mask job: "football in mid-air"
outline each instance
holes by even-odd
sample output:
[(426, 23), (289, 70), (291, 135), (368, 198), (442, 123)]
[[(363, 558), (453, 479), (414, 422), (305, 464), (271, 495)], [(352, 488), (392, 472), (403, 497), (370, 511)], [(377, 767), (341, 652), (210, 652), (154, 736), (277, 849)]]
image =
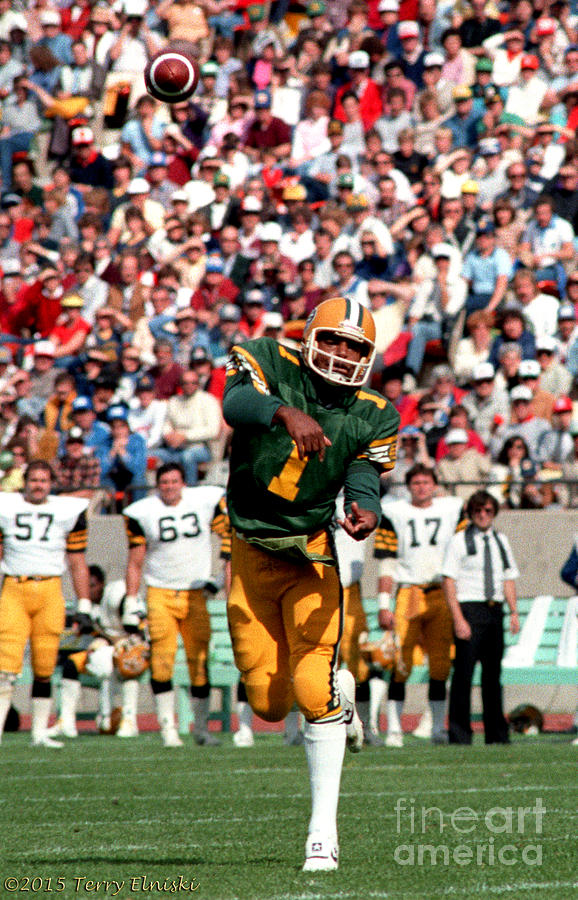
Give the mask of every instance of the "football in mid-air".
[(158, 53), (148, 62), (144, 74), (147, 91), (156, 99), (169, 104), (182, 102), (188, 99), (194, 92), (198, 83), (200, 74), (200, 68), (198, 63), (191, 55), (176, 47), (169, 47)]

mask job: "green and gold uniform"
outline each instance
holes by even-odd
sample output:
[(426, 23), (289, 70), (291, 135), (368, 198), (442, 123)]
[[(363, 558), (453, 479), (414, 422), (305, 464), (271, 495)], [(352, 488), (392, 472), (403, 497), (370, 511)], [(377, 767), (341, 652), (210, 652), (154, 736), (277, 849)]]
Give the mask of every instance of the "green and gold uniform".
[[(346, 512), (355, 500), (360, 508), (380, 514), (379, 475), (394, 468), (399, 414), (383, 396), (366, 388), (334, 387), (312, 373), (297, 353), (266, 337), (232, 348), (228, 365), (224, 404), (224, 417), (234, 428), (227, 502), (233, 530), (232, 555), (232, 586), (227, 607), (236, 661), (241, 671), (251, 706), (262, 717), (273, 722), (283, 719), (295, 700), (309, 721), (338, 718), (341, 714), (335, 680), (335, 668), (343, 618), (341, 594), (330, 530), (336, 496), (343, 486)], [(280, 405), (298, 408), (318, 422), (331, 442), (321, 462), (317, 455), (299, 460), (297, 448), (284, 426), (271, 421)]]

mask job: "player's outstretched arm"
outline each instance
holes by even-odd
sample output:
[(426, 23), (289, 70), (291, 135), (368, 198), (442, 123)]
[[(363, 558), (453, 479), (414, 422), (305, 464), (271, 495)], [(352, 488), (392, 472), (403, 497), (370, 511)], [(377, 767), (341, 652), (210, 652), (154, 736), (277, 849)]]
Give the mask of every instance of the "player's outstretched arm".
[(360, 508), (357, 502), (353, 501), (349, 512), (338, 523), (350, 536), (356, 540), (363, 540), (369, 536), (376, 528), (378, 521), (378, 517), (374, 511)]

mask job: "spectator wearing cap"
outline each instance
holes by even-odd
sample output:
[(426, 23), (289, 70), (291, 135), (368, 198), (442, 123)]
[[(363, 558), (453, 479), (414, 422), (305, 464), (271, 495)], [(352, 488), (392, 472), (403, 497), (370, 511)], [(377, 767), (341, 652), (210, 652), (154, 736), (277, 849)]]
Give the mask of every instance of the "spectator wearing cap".
[(488, 218), (483, 218), (478, 221), (476, 233), (476, 244), (475, 249), (468, 253), (464, 261), (463, 274), (469, 286), (466, 308), (469, 313), (477, 309), (487, 309), (490, 313), (496, 309), (504, 297), (509, 279), (512, 273), (512, 264), (508, 253), (501, 248), (495, 246), (494, 223)]
[(560, 291), (564, 289), (566, 281), (564, 265), (574, 259), (574, 231), (570, 223), (554, 213), (554, 201), (549, 195), (543, 194), (537, 200), (534, 207), (535, 216), (529, 223), (522, 238), (519, 249), (519, 257), (523, 264), (534, 270), (537, 280), (552, 280), (556, 282)]
[(240, 224), (240, 199), (232, 193), (230, 176), (218, 170), (213, 177), (213, 186), (215, 194), (215, 199), (205, 210), (210, 219), (211, 231), (217, 236), (223, 227), (231, 224), (238, 228)]
[(70, 64), (72, 61), (72, 39), (70, 35), (63, 33), (60, 13), (56, 10), (50, 9), (44, 9), (40, 14), (41, 38), (36, 42), (35, 47), (41, 47), (45, 48), (51, 52), (60, 64)]
[(517, 384), (509, 393), (511, 408), (510, 424), (498, 425), (490, 441), (490, 450), (492, 458), (496, 459), (507, 439), (515, 434), (521, 436), (525, 441), (532, 459), (536, 460), (539, 443), (545, 433), (549, 432), (550, 426), (546, 419), (536, 417), (532, 410), (533, 395), (531, 389), (525, 384)]
[(216, 317), (220, 305), (224, 302), (234, 302), (239, 295), (239, 290), (233, 282), (225, 276), (223, 259), (217, 254), (212, 254), (207, 257), (205, 274), (191, 298), (191, 306), (195, 311), (201, 324), (210, 327), (216, 323)]
[(496, 198), (507, 190), (508, 184), (505, 172), (505, 165), (501, 157), (502, 150), (500, 142), (497, 138), (488, 137), (480, 140), (478, 144), (478, 153), (483, 161), (485, 169), (485, 174), (477, 179), (479, 188), (478, 197), (478, 204), (483, 211), (490, 211)]
[(38, 334), (44, 339), (51, 333), (61, 312), (61, 300), (64, 294), (63, 281), (57, 268), (51, 265), (46, 265), (39, 273), (37, 279), (31, 284), (25, 286), (20, 293), (18, 313), (14, 316), (19, 328), (28, 328), (30, 332)]
[(389, 92), (388, 97), (389, 101), (387, 113), (383, 113), (376, 121), (374, 126), (381, 139), (381, 146), (384, 151), (394, 154), (399, 148), (398, 134), (411, 127), (413, 120), (412, 114), (407, 110), (405, 94), (402, 88), (392, 88)]
[(209, 336), (206, 327), (199, 327), (196, 313), (189, 305), (177, 310), (174, 320), (176, 331), (173, 339), (174, 343), (175, 361), (185, 369), (189, 364), (192, 352), (197, 348), (209, 349)]
[(543, 333), (536, 338), (536, 357), (541, 369), (540, 382), (542, 388), (557, 397), (561, 395), (567, 395), (571, 390), (573, 379), (571, 372), (559, 361), (558, 354), (559, 344), (555, 337)]
[(105, 306), (96, 311), (94, 327), (86, 339), (86, 352), (97, 351), (101, 354), (103, 359), (111, 366), (116, 366), (120, 358), (121, 351), (125, 329), (125, 323), (115, 309), (111, 306)]
[(128, 421), (131, 432), (141, 435), (145, 441), (148, 455), (162, 444), (163, 436), (163, 429), (166, 417), (167, 407), (167, 401), (155, 398), (155, 386), (154, 379), (148, 375), (142, 375), (136, 383), (134, 394), (128, 405)]
[(505, 113), (519, 116), (530, 126), (536, 125), (538, 119), (538, 115), (548, 90), (548, 86), (538, 73), (540, 62), (537, 56), (532, 53), (523, 53), (520, 62), (520, 75), (517, 83), (509, 87), (507, 100), (505, 106)]
[(465, 302), (467, 287), (461, 275), (452, 275), (450, 268), (452, 253), (450, 246), (442, 242), (434, 245), (431, 252), (436, 268), (436, 273), (433, 279), (426, 279), (419, 284), (408, 313), (412, 337), (408, 347), (406, 361), (407, 368), (417, 381), (420, 374), (427, 344), (431, 340), (440, 340), (451, 332), (457, 317)]
[(548, 181), (554, 178), (559, 170), (566, 156), (565, 145), (557, 140), (562, 127), (549, 120), (538, 122), (535, 130), (535, 134), (537, 141), (537, 146), (543, 151), (544, 155), (543, 162), (540, 174)]
[(257, 258), (260, 248), (259, 227), (263, 210), (262, 201), (252, 194), (247, 194), (241, 202), (240, 219), (241, 217), (241, 227), (238, 233), (238, 239), (240, 244), (241, 252), (252, 259)]
[(397, 56), (402, 66), (404, 76), (415, 84), (418, 90), (423, 87), (423, 78), (425, 51), (421, 38), (420, 27), (416, 21), (410, 20), (402, 20), (397, 27), (397, 35), (401, 44), (401, 51)]
[(270, 91), (266, 88), (256, 92), (254, 100), (255, 119), (248, 129), (243, 145), (244, 150), (253, 161), (257, 161), (262, 150), (266, 148), (273, 151), (277, 159), (285, 159), (289, 157), (291, 152), (291, 132), (287, 123), (272, 114), (271, 107), (272, 100)]
[(518, 371), (518, 378), (520, 383), (530, 388), (532, 395), (532, 412), (539, 418), (545, 419), (551, 423), (555, 400), (555, 396), (551, 393), (543, 389), (540, 382), (541, 374), (541, 368), (536, 359), (525, 359), (520, 363)]
[[(486, 446), (489, 445), (492, 436), (498, 426), (508, 421), (510, 412), (510, 405), (507, 393), (496, 385), (495, 370), (491, 363), (485, 361), (479, 363), (474, 366), (471, 377), (471, 389), (463, 398), (461, 402), (466, 411), (472, 426)], [(471, 315), (479, 315), (478, 312)]]
[(472, 89), (466, 85), (458, 85), (452, 89), (452, 96), (455, 107), (455, 113), (446, 121), (445, 126), (451, 131), (454, 148), (474, 148), (477, 142), (479, 117), (473, 109), (473, 96)]
[(128, 420), (128, 408), (121, 404), (114, 404), (108, 408), (106, 417), (110, 430), (104, 444), (94, 450), (101, 467), (101, 487), (114, 490), (123, 496), (121, 501), (128, 495), (131, 500), (143, 497), (146, 477), (146, 443), (142, 436), (131, 431)]
[(94, 187), (105, 187), (108, 191), (114, 187), (112, 164), (94, 145), (94, 134), (91, 128), (87, 126), (80, 126), (73, 129), (71, 139), (72, 150), (69, 171), (72, 184), (84, 195)]
[(337, 160), (340, 154), (343, 141), (343, 123), (337, 119), (331, 119), (327, 125), (327, 136), (329, 148), (312, 159), (307, 166), (307, 171), (302, 177), (302, 181), (306, 185), (312, 200), (326, 200), (329, 194), (329, 186), (337, 176)]
[(72, 415), (72, 408), (73, 402), (76, 398), (76, 390), (75, 379), (71, 373), (64, 371), (60, 371), (55, 378), (53, 395), (47, 400), (43, 416), (43, 424), (48, 432), (64, 433), (73, 425)]
[(176, 185), (168, 176), (168, 168), (169, 162), (167, 154), (163, 151), (157, 151), (152, 154), (147, 168), (146, 177), (150, 186), (149, 198), (154, 201), (160, 203), (165, 209), (169, 208), (171, 198), (175, 190)]
[(96, 261), (93, 254), (86, 252), (81, 252), (77, 257), (74, 263), (74, 272), (75, 278), (74, 291), (84, 300), (83, 317), (91, 326), (95, 319), (95, 313), (99, 307), (104, 306), (107, 300), (109, 285), (96, 274)]
[(85, 446), (83, 431), (77, 426), (72, 426), (67, 433), (64, 440), (64, 444), (53, 463), (55, 481), (59, 492), (70, 495), (92, 498), (94, 490), (99, 487), (101, 478), (100, 464), (96, 456), (93, 448)]
[(551, 428), (540, 439), (537, 450), (537, 461), (543, 469), (557, 470), (561, 472), (563, 464), (572, 461), (574, 445), (573, 437), (570, 431), (573, 419), (573, 404), (571, 398), (563, 394), (554, 401)]
[(545, 335), (554, 335), (557, 327), (557, 316), (560, 304), (557, 298), (552, 295), (540, 291), (537, 285), (534, 272), (530, 269), (518, 268), (513, 279), (513, 292), (515, 301), (519, 303), (526, 319), (531, 325), (534, 335), (538, 336)]
[(91, 330), (91, 326), (83, 317), (84, 302), (82, 297), (74, 292), (63, 296), (61, 302), (62, 312), (49, 336), (55, 348), (55, 357), (58, 361), (58, 367), (67, 368), (83, 350), (87, 336)]
[[(247, 336), (241, 325), (242, 312), (239, 306), (233, 303), (226, 303), (221, 306), (218, 316), (218, 324), (210, 330), (210, 335), (209, 353), (216, 367), (224, 367), (230, 350), (233, 345), (246, 342)], [(252, 336), (263, 336), (259, 333)]]
[(219, 400), (199, 388), (199, 376), (194, 369), (187, 369), (182, 372), (181, 385), (182, 393), (169, 399), (167, 406), (167, 414), (163, 430), (164, 445), (157, 450), (157, 454), (163, 462), (179, 462), (184, 466), (186, 482), (190, 486), (198, 483), (198, 464), (209, 462), (212, 457), (212, 443), (218, 440), (222, 430), (222, 415)]
[(73, 400), (71, 410), (72, 424), (80, 428), (82, 432), (85, 446), (94, 448), (96, 450), (105, 444), (109, 431), (109, 427), (103, 422), (97, 419), (92, 400), (86, 396), (78, 396)]
[(150, 295), (150, 301), (152, 308), (152, 315), (146, 314), (138, 320), (134, 329), (131, 340), (132, 345), (138, 348), (142, 359), (145, 364), (152, 364), (155, 360), (153, 348), (156, 341), (165, 340), (174, 343), (174, 334), (175, 330), (174, 319), (176, 311), (176, 298), (175, 291), (166, 284), (158, 284), (152, 287)]
[(165, 210), (160, 203), (150, 198), (150, 184), (144, 177), (135, 177), (130, 181), (127, 191), (127, 201), (119, 205), (114, 211), (107, 237), (112, 246), (116, 246), (129, 240), (131, 236), (127, 226), (126, 215), (131, 207), (135, 207), (142, 215), (145, 225), (145, 229), (148, 236), (152, 235), (154, 231), (162, 228), (164, 224)]
[(375, 123), (382, 113), (382, 103), (379, 88), (369, 76), (370, 61), (369, 54), (363, 50), (356, 50), (348, 54), (348, 70), (349, 80), (338, 89), (335, 99), (333, 117), (342, 122), (346, 122), (347, 118), (343, 104), (343, 99), (346, 94), (353, 92), (359, 100), (361, 120), (365, 131), (369, 130)]
[(476, 489), (485, 485), (489, 474), (491, 463), (489, 457), (472, 447), (468, 447), (468, 434), (464, 428), (450, 428), (444, 437), (447, 448), (447, 454), (437, 463), (436, 470), (440, 484), (451, 491), (455, 495), (466, 501)]
[(238, 324), (238, 328), (244, 336), (245, 340), (262, 336), (262, 332), (263, 328), (262, 323), (265, 310), (265, 295), (263, 291), (257, 287), (252, 287), (244, 293), (242, 301), (241, 316)]
[[(457, 429), (463, 429), (466, 433), (468, 440), (467, 444), (468, 448), (473, 448), (483, 455), (486, 453), (486, 447), (484, 442), (476, 430), (473, 428), (467, 411), (463, 404), (457, 404), (450, 409), (449, 415), (448, 430)], [(445, 440), (445, 436), (442, 435), (437, 446), (435, 459), (437, 464), (442, 458), (448, 455), (448, 446)]]

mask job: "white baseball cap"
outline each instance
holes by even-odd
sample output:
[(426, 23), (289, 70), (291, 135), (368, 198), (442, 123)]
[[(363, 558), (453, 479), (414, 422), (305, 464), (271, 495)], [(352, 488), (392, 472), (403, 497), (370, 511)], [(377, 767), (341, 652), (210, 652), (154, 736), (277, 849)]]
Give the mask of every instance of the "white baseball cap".
[(492, 379), (495, 377), (495, 373), (494, 366), (488, 362), (482, 362), (473, 367), (472, 374), (472, 381), (478, 381)]
[(449, 430), (445, 436), (445, 441), (447, 445), (453, 444), (466, 443), (467, 445), (468, 439), (467, 432), (461, 428), (454, 428)]

